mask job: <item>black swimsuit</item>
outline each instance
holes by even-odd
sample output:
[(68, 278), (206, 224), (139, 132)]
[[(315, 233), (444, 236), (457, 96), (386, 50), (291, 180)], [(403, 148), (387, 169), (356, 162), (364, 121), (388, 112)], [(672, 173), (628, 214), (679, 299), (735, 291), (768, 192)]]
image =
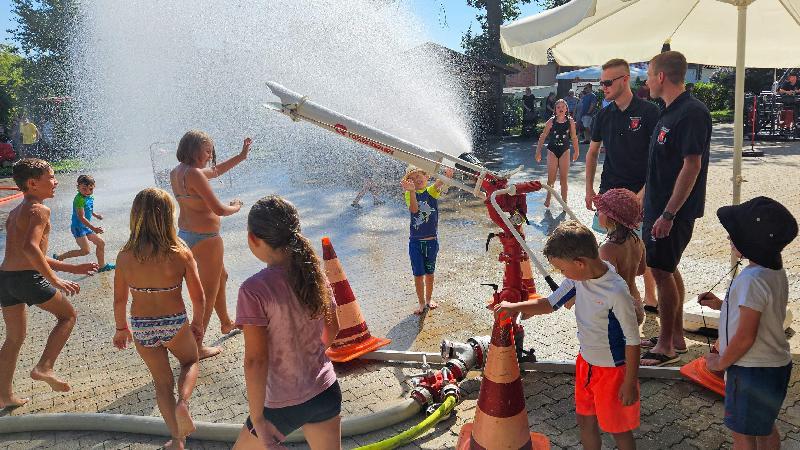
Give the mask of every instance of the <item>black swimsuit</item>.
[(568, 117), (564, 123), (557, 122), (556, 118), (553, 116), (549, 141), (546, 148), (558, 158), (562, 156), (569, 147), (570, 121)]

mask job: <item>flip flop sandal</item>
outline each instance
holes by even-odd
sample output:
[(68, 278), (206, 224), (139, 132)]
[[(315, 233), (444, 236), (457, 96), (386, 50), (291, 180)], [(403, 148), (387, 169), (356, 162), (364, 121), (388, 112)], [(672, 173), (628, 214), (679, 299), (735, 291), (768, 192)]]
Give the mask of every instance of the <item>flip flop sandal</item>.
[(657, 315), (658, 311), (658, 307), (656, 306), (648, 305), (644, 305), (643, 309), (647, 312), (656, 313)]
[(642, 364), (642, 366), (647, 367), (659, 367), (680, 361), (680, 356), (676, 355), (671, 357), (667, 355), (659, 353), (654, 353), (649, 351), (642, 355), (640, 360), (654, 360), (659, 362), (653, 365), (646, 365)]
[[(642, 341), (641, 346), (643, 348), (652, 348), (656, 346), (658, 342), (658, 337), (653, 337), (646, 340)], [(676, 348), (674, 349), (677, 354), (685, 354), (688, 352), (688, 348), (686, 348), (680, 349)]]

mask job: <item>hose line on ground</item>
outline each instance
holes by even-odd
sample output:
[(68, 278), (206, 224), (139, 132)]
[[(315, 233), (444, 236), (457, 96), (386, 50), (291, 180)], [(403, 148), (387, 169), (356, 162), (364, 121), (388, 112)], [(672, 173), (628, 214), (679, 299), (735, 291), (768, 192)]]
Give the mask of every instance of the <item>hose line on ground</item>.
[[(0, 417), (0, 434), (24, 432), (85, 431), (118, 432), (169, 437), (170, 433), (161, 417), (98, 413), (54, 413), (52, 414), (35, 414)], [(414, 399), (404, 399), (380, 411), (364, 415), (344, 417), (342, 421), (342, 436), (349, 436), (373, 432), (400, 423), (413, 417), (420, 412), (421, 406)], [(196, 431), (190, 435), (190, 439), (219, 441), (234, 443), (242, 427), (242, 423), (214, 423), (195, 421)], [(304, 442), (304, 436), (300, 429), (288, 436), (286, 442)]]
[(421, 422), (415, 426), (397, 435), (379, 442), (360, 447), (354, 450), (384, 450), (395, 449), (401, 445), (406, 444), (418, 438), (443, 419), (449, 416), (456, 404), (456, 398), (452, 395), (448, 395), (444, 402), (431, 414)]

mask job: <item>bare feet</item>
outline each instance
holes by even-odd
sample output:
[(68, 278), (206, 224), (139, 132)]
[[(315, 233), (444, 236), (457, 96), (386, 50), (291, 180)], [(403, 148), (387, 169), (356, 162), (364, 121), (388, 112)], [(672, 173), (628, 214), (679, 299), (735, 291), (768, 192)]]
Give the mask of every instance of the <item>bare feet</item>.
[(196, 430), (196, 428), (193, 422), (186, 400), (181, 399), (177, 402), (175, 413), (178, 430), (178, 435), (186, 437)]
[(218, 347), (202, 346), (199, 350), (199, 358), (200, 360), (215, 356), (221, 353), (222, 348)]
[(38, 381), (42, 381), (48, 384), (55, 392), (66, 392), (70, 390), (70, 385), (66, 382), (57, 378), (53, 370), (42, 370), (35, 367), (30, 373), (31, 378)]
[(185, 450), (185, 440), (182, 438), (174, 438), (166, 442), (163, 446), (164, 449), (171, 450)]
[(230, 322), (224, 323), (221, 324), (221, 334), (226, 335), (237, 329), (235, 325), (231, 320)]
[(425, 309), (425, 305), (420, 305), (412, 312), (416, 315), (419, 315), (423, 313)]
[(428, 302), (427, 307), (431, 310), (437, 309), (439, 306), (439, 304), (432, 300)]
[(19, 398), (13, 395), (6, 399), (0, 397), (0, 409), (11, 408), (16, 408), (21, 406), (25, 404), (31, 400), (28, 398)]

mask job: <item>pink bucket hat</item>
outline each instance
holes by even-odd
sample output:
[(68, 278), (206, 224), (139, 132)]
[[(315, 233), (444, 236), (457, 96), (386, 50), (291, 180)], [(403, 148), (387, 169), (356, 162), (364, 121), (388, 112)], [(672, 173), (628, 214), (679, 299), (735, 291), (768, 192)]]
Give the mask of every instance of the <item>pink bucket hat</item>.
[(643, 215), (642, 208), (635, 194), (627, 189), (617, 188), (619, 189), (612, 189), (600, 195), (596, 195), (593, 200), (598, 212), (601, 212), (616, 222), (630, 229), (637, 229), (642, 221)]

